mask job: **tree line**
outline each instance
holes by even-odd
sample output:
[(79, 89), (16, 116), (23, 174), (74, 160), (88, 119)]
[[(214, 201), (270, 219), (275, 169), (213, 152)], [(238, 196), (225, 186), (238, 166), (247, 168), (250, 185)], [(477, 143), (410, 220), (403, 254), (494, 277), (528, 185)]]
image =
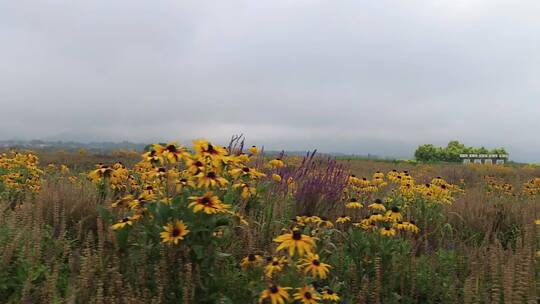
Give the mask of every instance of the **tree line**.
[(470, 147), (463, 144), (455, 140), (448, 143), (446, 147), (438, 147), (434, 145), (430, 144), (425, 144), (418, 147), (415, 152), (415, 156), (416, 160), (426, 162), (442, 161), (447, 162), (461, 162), (460, 154), (507, 154), (506, 150), (503, 148), (488, 149), (484, 147)]

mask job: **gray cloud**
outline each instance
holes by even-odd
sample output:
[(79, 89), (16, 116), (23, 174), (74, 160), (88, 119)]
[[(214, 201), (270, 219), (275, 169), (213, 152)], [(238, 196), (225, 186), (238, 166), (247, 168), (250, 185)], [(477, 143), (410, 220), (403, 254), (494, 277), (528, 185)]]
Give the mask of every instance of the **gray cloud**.
[(454, 138), (471, 145), (505, 146), (516, 160), (540, 161), (539, 118), (540, 23), (540, 1), (526, 0), (515, 3), (501, 0), (369, 1), (288, 0), (278, 1), (66, 1), (19, 1), (0, 1), (0, 104), (0, 138), (152, 141), (174, 139), (186, 142), (195, 136), (221, 140), (233, 133), (245, 133), (251, 142), (277, 149), (320, 149), (324, 151), (409, 156), (416, 145), (429, 142), (441, 145)]

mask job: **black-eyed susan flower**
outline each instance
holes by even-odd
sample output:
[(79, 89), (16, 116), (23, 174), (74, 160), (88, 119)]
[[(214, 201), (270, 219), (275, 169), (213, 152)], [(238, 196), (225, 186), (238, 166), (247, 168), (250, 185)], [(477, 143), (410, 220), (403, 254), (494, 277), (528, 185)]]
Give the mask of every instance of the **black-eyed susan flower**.
[(212, 193), (214, 192), (208, 191), (204, 195), (199, 197), (193, 196), (189, 198), (192, 202), (187, 206), (194, 209), (193, 210), (194, 213), (201, 211), (207, 214), (213, 214), (223, 212), (231, 206), (223, 204), (219, 198)]
[(321, 294), (323, 300), (327, 300), (329, 301), (336, 302), (340, 300), (340, 298), (336, 292), (329, 288), (326, 288)]
[(386, 209), (384, 205), (380, 199), (376, 199), (373, 203), (368, 206), (368, 208), (376, 210), (384, 211), (382, 212), (386, 211)]
[(184, 239), (184, 235), (185, 237), (189, 232), (186, 225), (182, 221), (178, 220), (174, 223), (175, 224), (169, 223), (165, 226), (163, 226), (164, 230), (164, 231), (160, 233), (161, 238), (163, 243), (178, 244), (179, 241)]
[(257, 192), (257, 190), (255, 187), (251, 187), (248, 183), (238, 183), (233, 185), (233, 188), (238, 189), (240, 189), (241, 192), (240, 193), (242, 198), (245, 199), (256, 196)]
[(385, 217), (381, 214), (377, 213), (375, 213), (369, 216), (369, 218), (370, 222), (373, 223), (378, 222), (385, 221)]
[(126, 226), (132, 226), (134, 221), (135, 221), (139, 218), (136, 216), (132, 216), (134, 217), (126, 217), (121, 220), (117, 223), (112, 225), (111, 227), (113, 230), (117, 230), (125, 227)]
[(123, 207), (128, 207), (130, 202), (131, 202), (135, 199), (133, 195), (129, 194), (131, 195), (127, 195), (119, 199), (110, 205), (114, 208)]
[(269, 258), (267, 264), (264, 269), (265, 276), (269, 278), (272, 278), (275, 273), (280, 272), (282, 271), (288, 260), (284, 257), (279, 258), (275, 257), (273, 258)]
[(241, 177), (247, 177), (251, 179), (257, 179), (265, 176), (265, 174), (260, 172), (253, 168), (250, 168), (246, 166), (242, 166), (244, 167), (231, 169), (229, 172), (232, 176), (236, 178)]
[(181, 178), (177, 180), (175, 184), (176, 191), (179, 192), (183, 190), (183, 189), (187, 187), (190, 188), (195, 188), (195, 184), (194, 181), (188, 178)]
[(240, 264), (242, 268), (246, 269), (247, 268), (254, 267), (260, 265), (263, 260), (263, 257), (257, 254), (249, 253), (251, 254), (249, 254), (241, 260)]
[(273, 304), (283, 304), (287, 301), (288, 303), (289, 297), (288, 290), (292, 289), (289, 287), (281, 287), (276, 285), (272, 285), (261, 292), (259, 299), (259, 303), (263, 303), (264, 300), (268, 300)]
[(158, 154), (160, 154), (171, 163), (176, 163), (182, 159), (189, 157), (189, 153), (187, 152), (183, 146), (178, 146), (178, 144), (174, 142), (170, 142), (172, 143), (169, 143), (164, 146), (158, 145), (154, 145), (154, 151), (155, 149)]
[(207, 171), (209, 172), (202, 172), (197, 175), (198, 181), (197, 187), (201, 188), (206, 187), (204, 188), (209, 188), (217, 186), (219, 187), (223, 187), (228, 184), (228, 180), (222, 177), (218, 176), (216, 172), (212, 171)]
[(320, 261), (319, 255), (310, 253), (304, 258), (299, 260), (299, 268), (303, 270), (305, 274), (309, 274), (315, 278), (325, 279), (330, 271), (331, 265), (327, 264)]
[(163, 163), (163, 158), (162, 156), (158, 154), (156, 150), (153, 149), (143, 154), (143, 159), (147, 162), (153, 164), (158, 164)]
[(341, 216), (336, 219), (336, 223), (343, 224), (347, 223), (347, 222), (351, 221), (351, 217), (349, 216), (343, 215)]
[(396, 230), (393, 228), (388, 227), (384, 227), (380, 229), (379, 232), (382, 236), (395, 236), (396, 234)]
[(309, 286), (305, 286), (301, 288), (297, 288), (297, 292), (293, 295), (295, 300), (297, 300), (303, 303), (304, 304), (317, 304), (321, 298), (320, 296), (313, 287)]
[(191, 158), (186, 160), (187, 172), (188, 172), (193, 175), (197, 175), (202, 171), (204, 170), (206, 165), (204, 161), (201, 159), (191, 159)]
[(362, 203), (361, 203), (355, 198), (351, 198), (347, 204), (345, 206), (346, 208), (351, 209), (359, 209), (363, 207)]
[(394, 206), (386, 213), (386, 217), (391, 221), (397, 221), (401, 220), (402, 216), (401, 215), (400, 210), (398, 207)]
[(272, 173), (272, 179), (276, 182), (280, 183), (282, 181), (282, 177), (279, 175), (274, 173), (273, 175)]
[(333, 223), (325, 217), (321, 217), (319, 221), (316, 222), (317, 226), (320, 227), (329, 229), (334, 227)]
[(419, 233), (420, 231), (420, 229), (416, 226), (415, 222), (411, 220), (410, 222), (403, 222), (403, 225), (405, 225), (405, 229), (403, 230), (409, 231), (413, 233)]
[(315, 246), (315, 238), (307, 235), (302, 234), (300, 230), (294, 228), (291, 233), (287, 233), (279, 236), (274, 239), (274, 241), (281, 244), (276, 248), (276, 251), (287, 250), (290, 256), (294, 256), (295, 252), (298, 251), (299, 256), (303, 257), (305, 253), (312, 253)]
[(211, 144), (211, 143), (205, 140), (194, 140), (193, 142), (192, 140), (193, 146), (193, 148), (198, 155), (206, 157), (217, 158), (222, 157), (227, 155), (228, 153), (226, 149), (220, 146)]

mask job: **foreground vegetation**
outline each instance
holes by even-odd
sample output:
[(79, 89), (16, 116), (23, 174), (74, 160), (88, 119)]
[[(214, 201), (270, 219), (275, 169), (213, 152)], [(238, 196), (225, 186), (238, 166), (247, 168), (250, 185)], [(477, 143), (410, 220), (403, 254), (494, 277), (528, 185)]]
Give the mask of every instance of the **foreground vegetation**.
[[(267, 157), (255, 147), (245, 149), (238, 139), (223, 147), (196, 140), (190, 150), (176, 144), (156, 145), (142, 156), (125, 153), (98, 155), (60, 153), (37, 156), (28, 152), (2, 154), (0, 162), (0, 303), (258, 303), (536, 303), (540, 290), (540, 270), (536, 261), (538, 204), (540, 200), (540, 168), (526, 167), (397, 164), (357, 160), (340, 161), (309, 155), (305, 157)], [(89, 169), (89, 161), (104, 163)]]

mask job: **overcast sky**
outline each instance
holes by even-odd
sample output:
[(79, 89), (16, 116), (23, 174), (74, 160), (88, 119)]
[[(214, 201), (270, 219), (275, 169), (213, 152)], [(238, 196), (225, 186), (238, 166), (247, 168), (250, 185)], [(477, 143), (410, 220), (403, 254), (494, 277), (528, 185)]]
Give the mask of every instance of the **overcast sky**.
[(336, 0), (168, 1), (106, 0), (76, 1), (0, 0), (0, 139), (42, 139), (90, 141), (121, 140), (144, 142), (173, 139), (185, 143), (198, 136), (220, 141), (236, 133), (245, 133), (249, 142), (272, 149), (300, 150), (318, 148), (323, 151), (398, 156), (411, 156), (416, 146), (423, 143), (446, 144), (449, 140), (458, 139), (469, 145), (492, 147), (505, 146), (515, 160), (540, 162), (540, 0), (505, 1), (495, 0)]

